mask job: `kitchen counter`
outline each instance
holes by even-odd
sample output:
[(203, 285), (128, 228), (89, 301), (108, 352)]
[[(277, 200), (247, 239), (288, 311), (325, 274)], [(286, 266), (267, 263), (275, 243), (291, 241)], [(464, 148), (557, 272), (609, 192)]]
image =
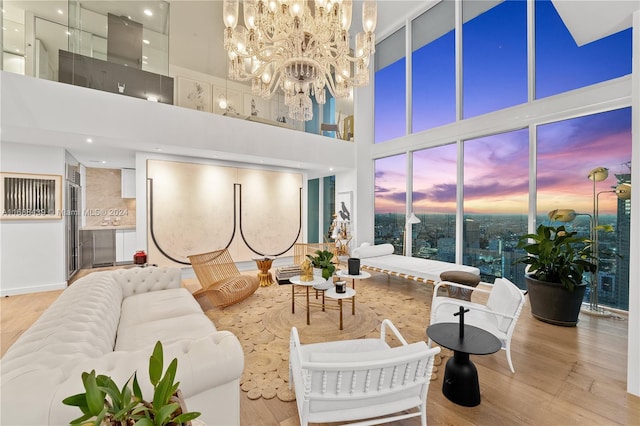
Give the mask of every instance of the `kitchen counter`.
[(133, 225), (104, 225), (106, 226), (98, 225), (93, 225), (89, 226), (86, 226), (80, 229), (83, 230), (87, 231), (110, 230), (119, 230), (117, 229), (126, 230), (135, 230), (137, 226)]

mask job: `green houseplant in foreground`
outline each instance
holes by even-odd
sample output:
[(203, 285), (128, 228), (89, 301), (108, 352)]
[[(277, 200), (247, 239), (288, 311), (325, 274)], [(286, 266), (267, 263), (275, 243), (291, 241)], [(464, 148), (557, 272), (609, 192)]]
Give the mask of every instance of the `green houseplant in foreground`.
[(71, 421), (71, 425), (115, 425), (160, 426), (185, 424), (201, 415), (197, 412), (182, 412), (178, 388), (179, 382), (174, 383), (177, 367), (177, 358), (172, 359), (163, 377), (163, 352), (162, 343), (158, 341), (149, 360), (149, 377), (154, 389), (153, 398), (151, 402), (145, 400), (142, 395), (135, 372), (120, 390), (111, 378), (103, 375), (96, 375), (95, 371), (81, 373), (85, 392), (68, 397), (63, 400), (63, 404), (79, 407), (83, 415)]
[(577, 232), (567, 231), (564, 226), (553, 227), (542, 224), (537, 227), (536, 233), (519, 236), (519, 242), (517, 247), (525, 250), (528, 254), (514, 261), (528, 265), (528, 272), (525, 276), (533, 316), (543, 321), (558, 325), (573, 326), (577, 323), (580, 309), (586, 288), (583, 278), (583, 273), (592, 273), (596, 271), (596, 266), (593, 261), (591, 241), (587, 238), (577, 237)]
[(328, 279), (332, 276), (336, 269), (334, 264), (332, 263), (333, 255), (330, 251), (324, 250), (316, 250), (315, 255), (306, 255), (309, 260), (312, 264), (314, 268), (322, 269), (322, 276), (324, 279)]

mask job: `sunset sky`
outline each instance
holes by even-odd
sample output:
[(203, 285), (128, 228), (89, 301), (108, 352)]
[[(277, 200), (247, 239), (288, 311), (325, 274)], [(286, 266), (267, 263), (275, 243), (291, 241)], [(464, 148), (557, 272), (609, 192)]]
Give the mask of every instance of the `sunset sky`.
[[(617, 183), (614, 174), (631, 173), (626, 163), (631, 160), (631, 110), (627, 108), (538, 126), (538, 156), (537, 160), (538, 212), (543, 213), (556, 208), (572, 208), (579, 212), (592, 212), (593, 184), (587, 177), (590, 170), (599, 166), (610, 168), (608, 180), (596, 183), (596, 192), (611, 190)], [(465, 116), (471, 116), (517, 104), (526, 101), (526, 31), (521, 29), (526, 21), (525, 2), (510, 0), (464, 25), (464, 31), (475, 38), (473, 43), (463, 43), (463, 49), (472, 48), (477, 53), (464, 59), (465, 81)], [(578, 48), (550, 2), (537, 1), (536, 89), (538, 97), (548, 96), (631, 73), (631, 42), (630, 29)], [(507, 213), (526, 214), (528, 210), (528, 128), (464, 142), (465, 161), (464, 168), (465, 213)], [(414, 75), (419, 64), (425, 71), (418, 87), (413, 87), (414, 122), (428, 116), (424, 123), (413, 124), (416, 131), (452, 122), (455, 117), (455, 79), (439, 77), (427, 71), (429, 61), (434, 62), (439, 71), (451, 69), (453, 31), (414, 53)], [(414, 153), (414, 211), (418, 213), (453, 213), (455, 209), (456, 167), (456, 145), (452, 144)], [(400, 88), (404, 83), (404, 59), (376, 73), (376, 99), (384, 98), (385, 102), (376, 104), (376, 142), (404, 135), (404, 96)], [(376, 213), (404, 213), (406, 182), (406, 155), (376, 160)], [(601, 194), (599, 213), (615, 213), (617, 199), (614, 194)], [(428, 102), (428, 93), (435, 94), (438, 102)], [(434, 84), (425, 83), (430, 74)]]

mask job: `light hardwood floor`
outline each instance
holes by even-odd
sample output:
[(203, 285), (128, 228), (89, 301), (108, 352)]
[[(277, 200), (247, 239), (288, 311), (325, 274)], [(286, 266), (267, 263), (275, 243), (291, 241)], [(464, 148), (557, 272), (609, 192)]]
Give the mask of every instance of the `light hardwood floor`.
[[(486, 356), (471, 356), (479, 372), (482, 400), (480, 405), (472, 408), (462, 407), (448, 401), (441, 393), (443, 365), (430, 387), (428, 397), (428, 424), (433, 425), (640, 425), (640, 398), (626, 393), (627, 337), (627, 318), (599, 318), (583, 315), (577, 327), (569, 328), (554, 326), (533, 319), (526, 304), (512, 340), (512, 353), (516, 374), (510, 373), (504, 352)], [(8, 348), (39, 316), (61, 292), (48, 292), (3, 298), (0, 302), (1, 351), (3, 355)], [(299, 424), (295, 402), (285, 403), (277, 399), (250, 401), (241, 393), (241, 425), (271, 425), (294, 426)], [(361, 284), (395, 289), (400, 297), (409, 297), (429, 303), (425, 298), (425, 291), (415, 291), (421, 284), (374, 273), (372, 277)], [(418, 418), (395, 423), (401, 425), (419, 425)], [(425, 328), (429, 321), (425, 317)]]

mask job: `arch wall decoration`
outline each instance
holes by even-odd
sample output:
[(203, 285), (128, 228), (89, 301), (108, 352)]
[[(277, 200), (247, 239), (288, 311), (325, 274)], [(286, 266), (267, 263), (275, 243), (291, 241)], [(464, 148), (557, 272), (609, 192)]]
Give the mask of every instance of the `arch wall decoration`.
[(293, 254), (292, 245), (300, 239), (302, 225), (302, 174), (294, 173), (162, 160), (147, 160), (148, 212), (148, 262), (163, 265), (190, 265), (186, 256), (228, 247), (234, 261), (248, 261), (260, 255), (285, 256)]

